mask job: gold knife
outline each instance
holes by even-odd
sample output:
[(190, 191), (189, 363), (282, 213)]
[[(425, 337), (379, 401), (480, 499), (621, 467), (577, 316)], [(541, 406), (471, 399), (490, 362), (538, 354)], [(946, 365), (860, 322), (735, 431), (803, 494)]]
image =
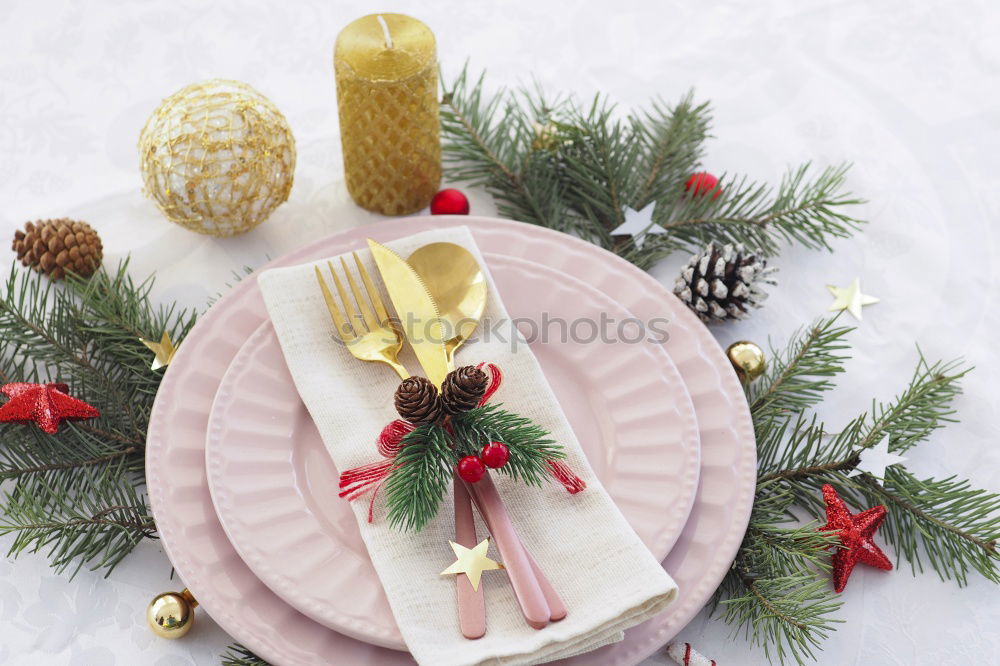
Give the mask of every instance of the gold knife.
[(368, 245), (397, 314), (402, 329), (428, 379), (439, 388), (449, 371), (446, 348), (444, 342), (446, 332), (436, 304), (423, 280), (409, 264), (396, 253), (373, 240), (368, 238)]

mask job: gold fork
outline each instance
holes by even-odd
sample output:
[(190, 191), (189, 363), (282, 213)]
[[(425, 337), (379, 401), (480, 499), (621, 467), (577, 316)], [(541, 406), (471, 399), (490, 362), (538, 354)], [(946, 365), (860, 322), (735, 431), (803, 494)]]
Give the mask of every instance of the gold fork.
[[(397, 359), (403, 343), (402, 334), (392, 324), (382, 300), (356, 251), (353, 256), (368, 297), (364, 297), (345, 260), (342, 256), (341, 263), (356, 304), (361, 311), (360, 317), (338, 276), (331, 261), (326, 262), (347, 316), (346, 320), (339, 308), (318, 267), (314, 267), (315, 273), (337, 333), (351, 354), (360, 360), (385, 363), (394, 369), (402, 380), (410, 377), (405, 368)], [(368, 298), (375, 311), (369, 305)], [(356, 321), (357, 327), (351, 324)]]

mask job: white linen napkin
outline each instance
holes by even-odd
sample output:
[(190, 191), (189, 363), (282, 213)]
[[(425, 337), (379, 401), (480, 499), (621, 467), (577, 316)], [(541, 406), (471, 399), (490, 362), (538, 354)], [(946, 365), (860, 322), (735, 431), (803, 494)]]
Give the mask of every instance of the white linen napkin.
[[(452, 497), (448, 492), (435, 518), (419, 533), (399, 532), (388, 527), (383, 502), (376, 500), (374, 524), (367, 523), (368, 496), (353, 503), (359, 527), (402, 634), (414, 658), (423, 665), (535, 664), (584, 652), (621, 639), (622, 631), (659, 613), (675, 598), (678, 588), (627, 523), (590, 468), (571, 429), (536, 360), (522, 338), (515, 346), (494, 336), (469, 342), (458, 351), (456, 366), (487, 360), (500, 366), (505, 381), (493, 400), (547, 428), (567, 452), (567, 463), (588, 484), (585, 491), (571, 496), (555, 481), (540, 488), (522, 485), (497, 472), (492, 475), (520, 536), (566, 604), (569, 616), (538, 631), (527, 626), (504, 572), (485, 572), (483, 578), (487, 608), (487, 634), (474, 642), (462, 637), (458, 626), (455, 578), (438, 574), (455, 560), (448, 542), (455, 537)], [(374, 441), (382, 427), (396, 417), (392, 397), (399, 378), (386, 364), (358, 362), (338, 341), (313, 272), (313, 264), (269, 270), (258, 276), (263, 295), (294, 382), (339, 471), (380, 460)], [(427, 243), (445, 241), (462, 245), (475, 255), (484, 271), (489, 271), (467, 227), (421, 232), (386, 244), (404, 257)], [(485, 321), (510, 320), (491, 278)], [(367, 247), (358, 251), (372, 277), (379, 275)], [(411, 352), (400, 357), (412, 374), (423, 374)], [(488, 534), (480, 522), (479, 540)]]

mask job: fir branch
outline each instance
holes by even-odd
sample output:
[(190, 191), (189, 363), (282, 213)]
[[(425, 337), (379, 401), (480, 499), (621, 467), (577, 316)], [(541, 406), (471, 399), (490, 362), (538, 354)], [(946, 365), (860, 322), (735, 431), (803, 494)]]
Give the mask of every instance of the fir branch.
[(503, 92), (488, 100), (483, 99), (483, 74), (474, 82), (469, 81), (467, 67), (463, 69), (449, 90), (445, 90), (442, 97), (441, 114), (444, 164), (453, 179), (484, 187), (496, 198), (499, 212), (506, 217), (563, 230), (561, 205), (563, 186), (546, 152), (532, 149), (536, 125), (546, 120), (560, 102), (549, 103), (540, 95), (536, 98), (525, 92), (521, 99)]
[(907, 451), (954, 418), (953, 400), (960, 392), (960, 380), (968, 370), (956, 363), (929, 362), (921, 356), (906, 389), (888, 402), (873, 401), (871, 407), (831, 435), (817, 417), (806, 413), (832, 386), (831, 378), (843, 371), (846, 327), (835, 326), (836, 318), (828, 318), (794, 335), (783, 353), (775, 352), (771, 370), (758, 383), (747, 389), (758, 445), (758, 482), (752, 519), (734, 564), (718, 594), (726, 620), (747, 632), (752, 642), (763, 645), (769, 659), (803, 661), (829, 632), (832, 595), (825, 578), (817, 577), (827, 563), (814, 559), (823, 550), (798, 549), (809, 540), (807, 533), (794, 536), (797, 529), (815, 531), (815, 524), (788, 528), (787, 523), (798, 524), (803, 511), (818, 521), (825, 519), (825, 507), (818, 489), (825, 483), (834, 484), (846, 502), (858, 509), (884, 504), (888, 513), (879, 533), (896, 551), (897, 559), (909, 562), (914, 573), (929, 565), (940, 577), (966, 584), (969, 572), (976, 571), (991, 581), (1000, 582), (1000, 557), (995, 546), (1000, 532), (1000, 496), (953, 477), (942, 479), (919, 479), (899, 464), (888, 469), (883, 483), (866, 474), (850, 478), (846, 474), (858, 465), (860, 452), (888, 437), (892, 451)]
[(142, 539), (155, 536), (155, 528), (142, 492), (145, 436), (153, 401), (163, 373), (149, 370), (150, 353), (137, 338), (156, 338), (167, 329), (178, 343), (194, 323), (194, 314), (170, 308), (156, 309), (149, 298), (152, 282), (133, 283), (125, 261), (113, 271), (101, 270), (88, 280), (71, 277), (61, 284), (14, 267), (0, 297), (0, 373), (4, 382), (19, 381), (33, 382), (60, 381), (69, 384), (71, 394), (99, 408), (100, 417), (82, 423), (63, 422), (57, 434), (48, 435), (33, 425), (9, 424), (0, 425), (0, 481), (6, 491), (0, 501), (0, 533), (16, 534), (11, 553), (45, 551), (55, 569), (77, 571), (84, 564), (110, 572)]
[[(500, 91), (489, 97), (484, 92), (484, 77), (471, 81), (465, 68), (443, 96), (441, 115), (445, 165), (450, 179), (483, 187), (493, 196), (502, 216), (565, 231), (600, 245), (645, 269), (674, 251), (699, 249), (709, 240), (743, 243), (766, 255), (774, 255), (783, 243), (797, 243), (813, 249), (830, 249), (830, 240), (850, 236), (863, 222), (845, 211), (863, 201), (845, 192), (846, 165), (822, 169), (815, 177), (808, 163), (789, 171), (776, 189), (743, 177), (724, 177), (716, 194), (701, 197), (685, 192), (685, 181), (699, 166), (711, 120), (711, 109), (688, 93), (673, 108), (657, 101), (648, 110), (622, 116), (600, 95), (584, 107), (569, 97), (549, 101), (540, 90)], [(626, 208), (640, 209), (655, 203), (653, 219), (669, 233), (646, 237), (641, 249), (627, 236), (612, 237), (610, 232), (623, 221)]]
[(269, 663), (260, 658), (247, 648), (239, 644), (233, 644), (227, 646), (227, 651), (222, 657), (221, 666), (269, 666)]
[(771, 347), (772, 359), (764, 376), (747, 387), (748, 399), (752, 416), (755, 424), (768, 424), (777, 419), (786, 418), (820, 402), (824, 393), (832, 388), (832, 378), (843, 371), (843, 364), (847, 357), (842, 352), (849, 347), (844, 339), (854, 328), (835, 325), (838, 315), (818, 321), (806, 329), (801, 329), (793, 334), (784, 353)]
[(610, 231), (624, 222), (624, 210), (632, 204), (647, 174), (638, 168), (643, 143), (635, 139), (635, 133), (631, 123), (614, 120), (614, 107), (601, 97), (597, 97), (586, 111), (573, 111), (569, 124), (573, 129), (570, 140), (560, 148), (565, 165), (563, 174), (567, 184), (566, 205), (584, 219), (589, 221), (593, 237), (587, 239), (608, 247), (612, 246)]
[(842, 207), (858, 205), (865, 202), (843, 192), (848, 165), (824, 168), (814, 179), (810, 180), (810, 164), (806, 163), (788, 172), (775, 193), (769, 186), (740, 177), (720, 177), (720, 196), (686, 196), (680, 198), (656, 220), (669, 232), (658, 242), (680, 243), (690, 249), (700, 248), (710, 241), (743, 243), (767, 255), (777, 254), (779, 243), (797, 243), (811, 249), (830, 249), (831, 239), (850, 237), (863, 223), (842, 211)]
[(841, 605), (824, 574), (829, 568), (825, 551), (836, 544), (835, 534), (817, 532), (815, 523), (787, 526), (794, 521), (787, 510), (795, 498), (789, 491), (761, 495), (755, 500), (750, 523), (735, 561), (716, 594), (714, 602), (726, 622), (734, 626), (734, 633), (742, 632), (752, 644), (762, 646), (768, 659), (783, 662), (790, 659), (802, 664), (806, 658), (814, 658), (813, 650), (828, 636), (837, 620), (832, 617)]
[[(801, 420), (789, 431), (774, 426), (767, 413), (761, 411), (754, 415), (759, 421), (759, 486), (776, 480), (787, 481), (811, 479), (814, 486), (830, 481), (826, 478), (818, 478), (819, 474), (831, 471), (847, 471), (854, 468), (860, 451), (878, 444), (884, 438), (889, 436), (890, 450), (904, 451), (924, 440), (935, 430), (954, 420), (952, 402), (961, 391), (959, 382), (970, 369), (959, 369), (958, 362), (938, 362), (930, 364), (921, 356), (910, 382), (905, 391), (888, 403), (873, 401), (871, 411), (850, 421), (835, 437), (828, 438), (822, 425), (814, 420), (807, 428)], [(782, 456), (773, 456), (772, 451), (783, 451)], [(782, 448), (782, 442), (787, 437), (789, 446)]]
[(829, 580), (808, 570), (793, 575), (745, 581), (742, 595), (730, 597), (723, 602), (723, 619), (734, 627), (734, 632), (742, 632), (752, 645), (762, 646), (767, 659), (783, 663), (790, 658), (801, 664), (807, 659), (815, 659), (814, 649), (820, 646), (833, 630), (832, 614), (842, 606), (829, 588)]
[(547, 461), (565, 458), (564, 449), (549, 438), (549, 433), (526, 417), (503, 410), (501, 404), (488, 404), (452, 417), (451, 423), (459, 455), (478, 455), (483, 446), (492, 441), (503, 442), (508, 448), (509, 456), (508, 463), (496, 470), (529, 485), (540, 486), (546, 480), (551, 478)]
[(40, 475), (29, 484), (19, 482), (5, 495), (4, 514), (0, 521), (0, 534), (15, 534), (9, 553), (15, 556), (25, 551), (45, 553), (59, 573), (70, 569), (72, 577), (85, 564), (90, 564), (92, 569), (104, 568), (107, 576), (123, 558), (141, 541), (156, 534), (154, 523), (144, 499), (137, 491), (139, 482), (134, 478), (123, 474), (120, 463), (112, 461), (107, 464), (78, 468), (72, 478), (72, 484), (51, 481), (48, 476)]
[(873, 401), (871, 412), (872, 424), (858, 444), (858, 448), (869, 448), (886, 436), (890, 438), (890, 450), (898, 452), (905, 451), (925, 439), (935, 430), (956, 419), (951, 416), (956, 412), (950, 403), (961, 393), (959, 382), (972, 368), (959, 369), (960, 361), (928, 363), (921, 354), (907, 389), (890, 403), (880, 403)]
[(420, 531), (436, 514), (440, 503), (450, 486), (458, 456), (451, 446), (447, 431), (439, 425), (431, 424), (421, 426), (404, 436), (393, 467), (385, 483), (385, 493), (389, 526), (406, 530)]
[(656, 99), (648, 111), (641, 111), (631, 119), (634, 140), (643, 145), (638, 171), (646, 174), (645, 179), (633, 199), (635, 208), (640, 209), (659, 199), (676, 194), (678, 184), (685, 181), (696, 168), (703, 156), (703, 142), (708, 137), (711, 124), (711, 108), (707, 102), (695, 104), (693, 91), (689, 91), (675, 106), (671, 107)]
[(989, 580), (1000, 584), (1000, 554), (997, 550), (997, 541), (1000, 536), (1000, 494), (972, 488), (969, 482), (952, 476), (944, 479), (919, 479), (904, 468), (895, 466), (888, 469), (883, 485), (868, 475), (861, 476), (859, 493), (865, 500), (864, 504), (881, 503), (887, 507), (887, 517), (879, 533), (896, 549), (897, 561), (904, 559), (909, 562), (913, 572), (924, 570), (924, 559), (942, 580), (954, 579), (963, 587), (967, 582), (969, 572), (974, 570)]

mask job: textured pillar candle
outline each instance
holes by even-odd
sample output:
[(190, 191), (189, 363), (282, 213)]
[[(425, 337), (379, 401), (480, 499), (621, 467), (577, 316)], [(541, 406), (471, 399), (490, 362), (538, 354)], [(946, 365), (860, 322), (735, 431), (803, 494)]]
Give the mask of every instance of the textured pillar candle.
[(436, 45), (432, 32), (421, 22), (402, 14), (376, 14), (357, 19), (343, 29), (336, 40), (334, 58), (344, 169), (348, 189), (355, 202), (363, 208), (389, 215), (408, 214), (426, 207), (440, 185), (441, 161)]

